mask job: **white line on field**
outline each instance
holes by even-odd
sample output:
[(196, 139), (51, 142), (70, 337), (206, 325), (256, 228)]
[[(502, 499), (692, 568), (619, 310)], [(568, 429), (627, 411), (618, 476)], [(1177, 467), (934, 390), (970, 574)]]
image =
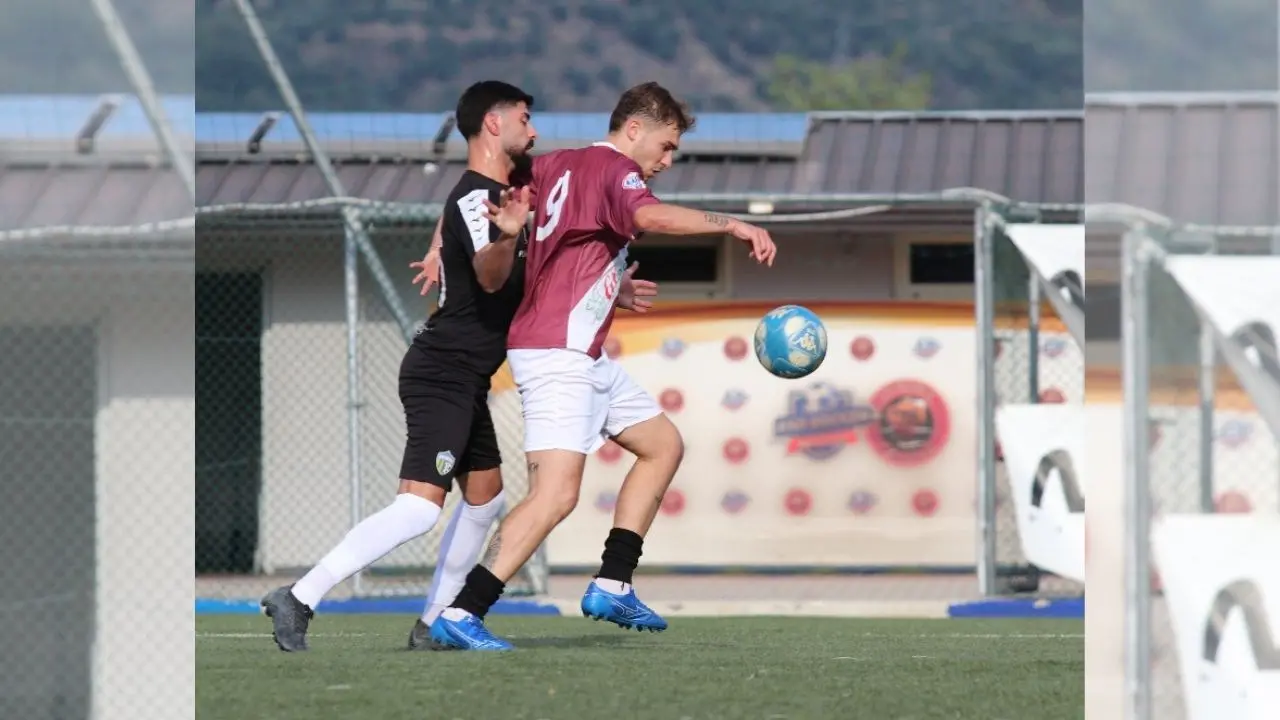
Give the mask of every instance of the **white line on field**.
[[(921, 634), (861, 633), (852, 637), (871, 639), (982, 639), (1001, 640), (1005, 639), (1018, 640), (1084, 640), (1085, 634), (1055, 633), (943, 633)], [(270, 633), (242, 633), (197, 632), (195, 637), (203, 639), (262, 639), (273, 637)], [(375, 633), (310, 633), (308, 638), (346, 638), (391, 637), (391, 635)]]

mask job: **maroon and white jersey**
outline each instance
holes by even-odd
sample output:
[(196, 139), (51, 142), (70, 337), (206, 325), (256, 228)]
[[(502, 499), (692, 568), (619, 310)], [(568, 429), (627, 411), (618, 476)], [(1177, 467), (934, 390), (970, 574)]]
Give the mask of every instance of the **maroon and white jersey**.
[(613, 318), (621, 277), (626, 268), (627, 245), (635, 238), (634, 212), (640, 207), (659, 202), (647, 188), (638, 165), (608, 143), (595, 143), (591, 147), (547, 153), (534, 159), (530, 186), (536, 195), (535, 229), (528, 243), (524, 296), (508, 334), (508, 349), (572, 349), (598, 359)]

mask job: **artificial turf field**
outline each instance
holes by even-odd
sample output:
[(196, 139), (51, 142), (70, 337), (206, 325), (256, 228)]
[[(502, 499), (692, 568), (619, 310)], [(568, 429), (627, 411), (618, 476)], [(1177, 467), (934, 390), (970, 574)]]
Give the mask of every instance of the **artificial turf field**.
[(905, 620), (801, 618), (674, 618), (665, 634), (636, 633), (577, 617), (493, 616), (489, 627), (518, 646), (510, 653), (412, 652), (403, 649), (413, 618), (383, 615), (331, 615), (312, 622), (309, 653), (285, 654), (271, 641), (269, 619), (251, 616), (201, 616), (197, 622), (197, 716), (203, 720), (895, 720), (953, 719), (976, 720), (1081, 720), (1084, 706), (1084, 623), (1072, 620)]

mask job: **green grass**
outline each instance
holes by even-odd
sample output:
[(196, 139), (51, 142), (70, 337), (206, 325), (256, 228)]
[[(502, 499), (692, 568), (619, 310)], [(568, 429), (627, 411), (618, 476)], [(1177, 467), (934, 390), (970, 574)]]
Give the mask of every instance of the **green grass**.
[(197, 624), (197, 713), (201, 720), (914, 720), (950, 718), (969, 720), (1078, 720), (1083, 717), (1084, 623), (1077, 621), (878, 620), (785, 618), (676, 618), (664, 634), (635, 633), (580, 618), (492, 617), (489, 625), (519, 647), (511, 653), (409, 652), (403, 649), (412, 618), (338, 615), (313, 620), (310, 652), (285, 655), (274, 648), (267, 618), (250, 616), (201, 617)]

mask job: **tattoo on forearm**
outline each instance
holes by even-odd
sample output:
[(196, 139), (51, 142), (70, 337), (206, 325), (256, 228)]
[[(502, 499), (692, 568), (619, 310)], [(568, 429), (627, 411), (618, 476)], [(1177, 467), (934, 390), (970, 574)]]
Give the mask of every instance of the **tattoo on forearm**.
[(531, 462), (527, 464), (527, 479), (530, 492), (533, 490), (537, 475), (539, 464), (535, 462)]
[(481, 561), (482, 566), (491, 571), (492, 571), (501, 549), (502, 543), (502, 526), (500, 524), (491, 539)]
[(705, 213), (704, 218), (706, 222), (721, 227), (726, 227), (729, 223), (730, 219), (727, 217), (713, 213)]

